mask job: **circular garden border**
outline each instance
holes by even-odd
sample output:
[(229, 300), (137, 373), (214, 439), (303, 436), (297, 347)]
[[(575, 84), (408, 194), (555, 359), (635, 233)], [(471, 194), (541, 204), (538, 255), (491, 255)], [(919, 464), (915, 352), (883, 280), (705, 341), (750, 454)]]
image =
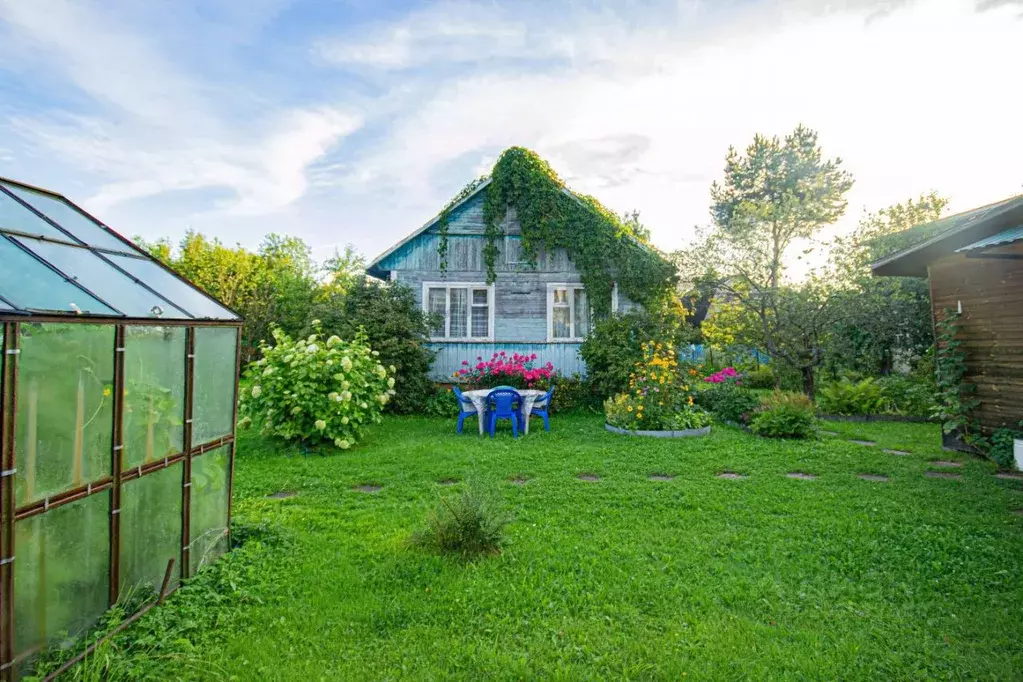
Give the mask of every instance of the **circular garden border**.
[(675, 438), (698, 437), (709, 435), (711, 431), (711, 425), (706, 426), (699, 429), (651, 431), (643, 430), (632, 430), (624, 429), (605, 423), (606, 430), (621, 435), (640, 436), (662, 438)]

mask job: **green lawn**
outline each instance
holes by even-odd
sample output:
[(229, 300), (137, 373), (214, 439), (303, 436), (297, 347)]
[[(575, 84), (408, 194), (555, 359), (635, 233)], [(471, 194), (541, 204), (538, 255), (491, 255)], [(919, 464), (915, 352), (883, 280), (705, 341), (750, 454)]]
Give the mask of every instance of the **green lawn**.
[[(1023, 516), (1023, 481), (995, 479), (991, 463), (940, 451), (938, 428), (932, 425), (827, 423), (823, 428), (841, 433), (815, 442), (771, 442), (719, 425), (707, 439), (636, 439), (607, 434), (598, 416), (557, 416), (551, 435), (536, 426), (529, 438), (455, 436), (453, 420), (389, 418), (355, 449), (307, 455), (243, 432), (237, 461), (234, 511), (238, 520), (267, 520), (288, 530), (290, 546), (234, 553), (225, 604), (212, 606), (216, 631), (200, 638), (189, 656), (196, 677), (297, 680), (390, 678), (717, 679), (1009, 679), (1023, 671)], [(407, 548), (405, 540), (441, 496), (457, 490), (436, 481), (474, 474), (499, 490), (514, 516), (502, 554), (469, 564)], [(933, 459), (960, 459), (962, 480), (925, 478)], [(167, 603), (165, 619), (199, 597), (185, 589)], [(726, 470), (747, 475), (746, 480), (722, 480), (715, 475)], [(888, 482), (861, 481), (859, 473), (888, 475)], [(813, 473), (817, 480), (792, 480), (787, 472)], [(878, 447), (855, 445), (845, 438), (874, 439)], [(363, 483), (382, 487), (372, 494), (352, 490)], [(907, 457), (884, 453), (882, 447), (912, 451)], [(290, 499), (267, 499), (277, 491), (295, 491)], [(599, 483), (577, 480), (579, 473), (597, 474)], [(650, 481), (652, 473), (674, 476), (672, 481)], [(531, 479), (523, 486), (508, 481), (519, 476)]]

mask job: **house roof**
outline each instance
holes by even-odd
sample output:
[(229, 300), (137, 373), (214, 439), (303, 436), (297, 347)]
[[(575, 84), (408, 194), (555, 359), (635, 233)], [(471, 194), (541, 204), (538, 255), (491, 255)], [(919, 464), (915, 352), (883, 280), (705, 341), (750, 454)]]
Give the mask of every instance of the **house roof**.
[(240, 321), (241, 317), (63, 196), (54, 192), (0, 177), (0, 304), (0, 313), (9, 315), (119, 318), (131, 320), (209, 320)]
[(1023, 241), (1023, 225), (997, 233), (997, 234), (978, 241), (956, 250), (957, 253), (960, 253), (1008, 245), (1016, 242)]
[(912, 228), (911, 231), (923, 231), (935, 235), (917, 244), (902, 250), (871, 265), (874, 274), (884, 276), (927, 276), (927, 265), (970, 245), (998, 234), (1023, 222), (1023, 195), (1018, 195), (1007, 199)]

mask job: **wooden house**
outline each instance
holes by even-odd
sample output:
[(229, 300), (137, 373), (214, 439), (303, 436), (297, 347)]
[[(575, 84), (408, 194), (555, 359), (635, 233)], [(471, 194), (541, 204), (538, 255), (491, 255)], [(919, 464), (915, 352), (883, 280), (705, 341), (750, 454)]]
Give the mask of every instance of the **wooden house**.
[(872, 265), (874, 275), (925, 277), (929, 279), (933, 316), (942, 320), (948, 309), (961, 313), (958, 337), (966, 354), (967, 373), (964, 382), (977, 386), (972, 396), (980, 402), (973, 415), (979, 427), (988, 432), (1002, 427), (1013, 428), (1023, 419), (1023, 194), (1003, 201), (942, 219), (923, 228), (930, 238)]
[[(437, 353), (431, 375), (435, 381), (449, 380), (465, 359), (475, 364), (477, 357), (488, 359), (496, 352), (536, 354), (538, 363), (551, 362), (558, 371), (567, 375), (585, 373), (585, 365), (579, 355), (579, 347), (589, 332), (593, 318), (583, 278), (566, 249), (540, 250), (531, 263), (522, 250), (522, 227), (513, 208), (509, 208), (501, 223), (492, 279), (489, 275), (484, 252), (488, 243), (484, 215), (485, 198), (492, 181), (487, 178), (444, 211), (372, 261), (366, 270), (370, 276), (410, 286), (424, 310), (434, 316), (430, 344)], [(623, 312), (637, 305), (615, 286), (612, 292), (611, 312)]]

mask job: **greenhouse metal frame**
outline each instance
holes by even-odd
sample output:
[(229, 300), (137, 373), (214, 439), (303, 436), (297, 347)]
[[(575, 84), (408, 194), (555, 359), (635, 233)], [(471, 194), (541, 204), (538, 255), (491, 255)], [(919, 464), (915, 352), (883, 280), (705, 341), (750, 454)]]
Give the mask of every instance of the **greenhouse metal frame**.
[(150, 605), (229, 547), (242, 318), (61, 195), (0, 177), (0, 406), (0, 679), (16, 679), (45, 647), (69, 644), (114, 604), (134, 597), (134, 605)]

